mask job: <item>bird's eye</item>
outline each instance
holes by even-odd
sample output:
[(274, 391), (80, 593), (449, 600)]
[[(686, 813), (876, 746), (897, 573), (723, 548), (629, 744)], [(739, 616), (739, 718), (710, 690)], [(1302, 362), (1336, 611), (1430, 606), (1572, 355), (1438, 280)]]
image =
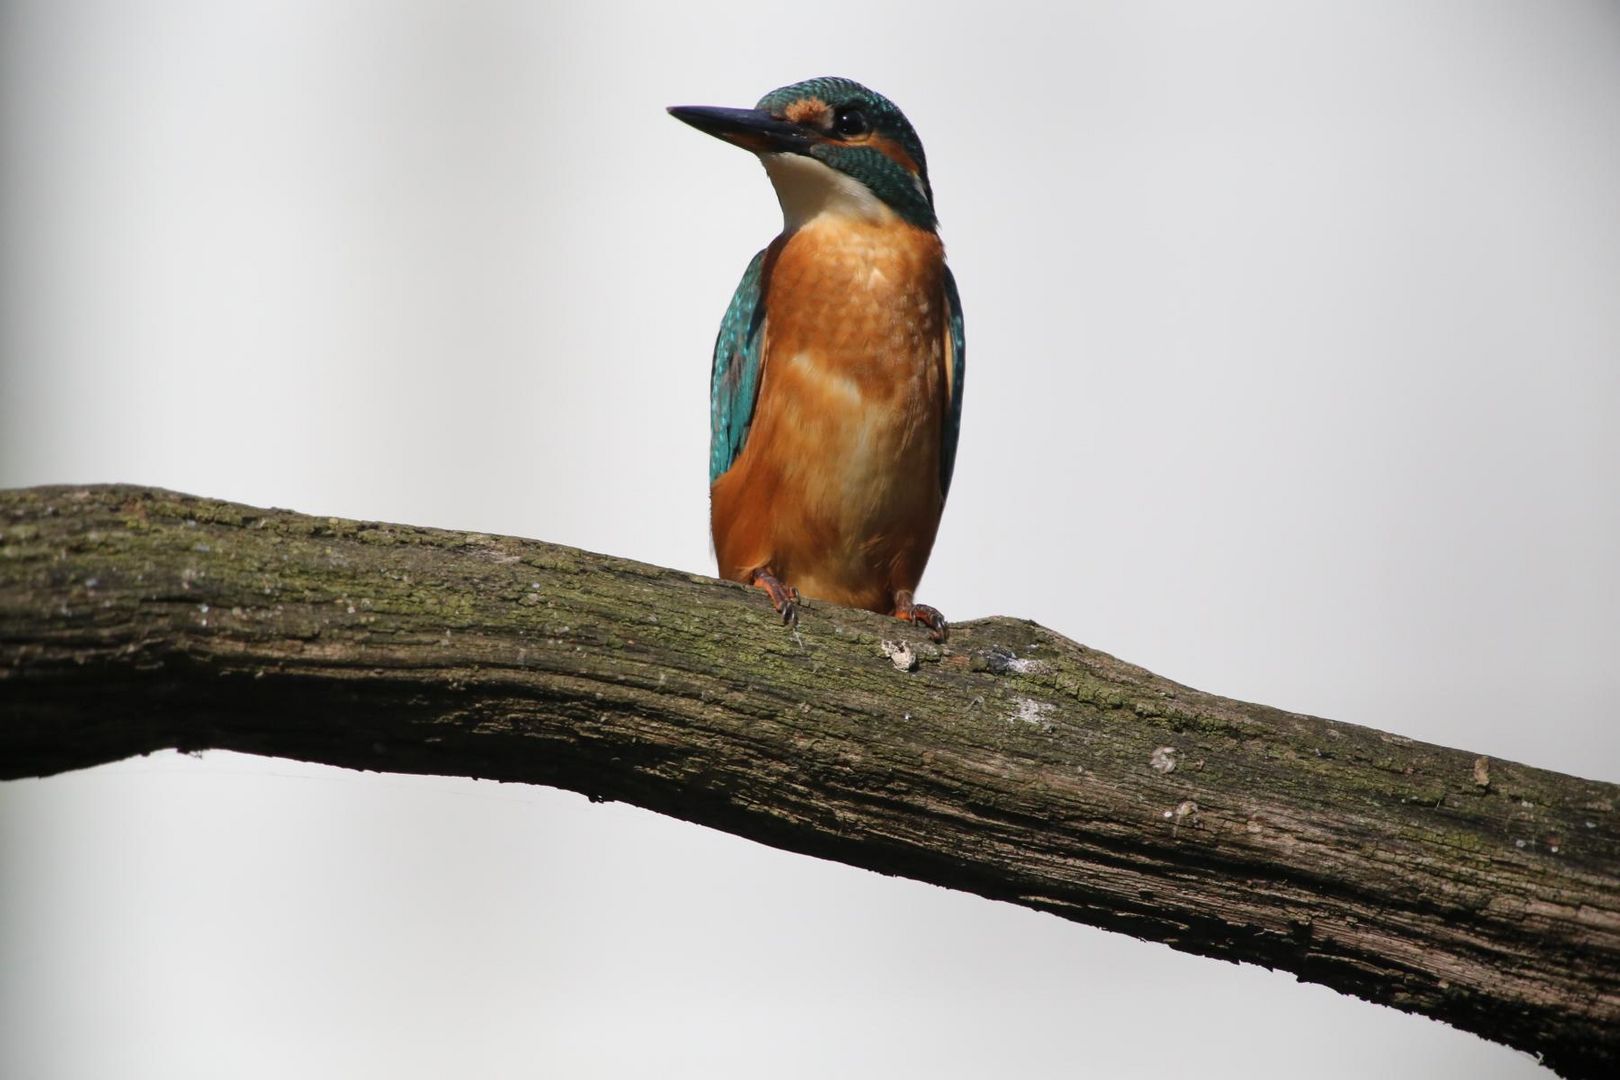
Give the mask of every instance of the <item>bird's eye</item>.
[(859, 136), (868, 132), (869, 128), (867, 117), (858, 109), (846, 107), (837, 110), (834, 117), (833, 130), (839, 137), (848, 138)]

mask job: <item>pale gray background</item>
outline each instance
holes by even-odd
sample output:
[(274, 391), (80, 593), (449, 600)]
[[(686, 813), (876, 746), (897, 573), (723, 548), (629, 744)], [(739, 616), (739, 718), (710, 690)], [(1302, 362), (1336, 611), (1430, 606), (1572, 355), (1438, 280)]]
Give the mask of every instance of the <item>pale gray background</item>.
[[(1611, 3), (1142, 4), (1046, 6), (690, 4), (642, 7), (321, 2), (67, 3), (6, 3), (0, 16), (0, 483), (131, 481), (306, 511), (539, 537), (705, 571), (708, 347), (737, 275), (780, 224), (765, 176), (747, 156), (666, 118), (667, 103), (747, 105), (768, 88), (814, 74), (850, 74), (895, 97), (921, 130), (968, 319), (970, 376), (958, 477), (922, 597), (955, 618), (1020, 615), (1199, 687), (1593, 777), (1620, 781), (1620, 559), (1620, 8)], [(1000, 904), (796, 857), (638, 811), (543, 789), (370, 775), (217, 754), (149, 759), (0, 789), (0, 1075), (22, 1078), (683, 1076), (1501, 1077), (1542, 1075), (1530, 1059), (1449, 1029), (1254, 969), (1200, 960)]]

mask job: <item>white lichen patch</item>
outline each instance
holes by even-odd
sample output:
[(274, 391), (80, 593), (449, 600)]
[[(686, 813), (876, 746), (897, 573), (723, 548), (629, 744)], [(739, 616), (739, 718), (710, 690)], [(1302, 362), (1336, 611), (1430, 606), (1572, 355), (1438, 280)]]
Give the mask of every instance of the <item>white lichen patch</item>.
[(1011, 650), (1001, 646), (993, 646), (981, 655), (984, 669), (995, 675), (1015, 674), (1020, 675), (1029, 675), (1043, 673), (1047, 666), (1041, 661), (1017, 657)]
[(1051, 705), (1023, 697), (1018, 696), (1013, 698), (1014, 711), (1006, 717), (1008, 722), (1028, 724), (1039, 727), (1043, 730), (1051, 730), (1051, 724), (1045, 717), (1053, 710)]
[(1167, 774), (1176, 770), (1178, 751), (1174, 747), (1162, 746), (1155, 749), (1150, 757), (1149, 766), (1155, 770)]
[(1184, 824), (1191, 828), (1201, 827), (1198, 812), (1198, 804), (1192, 800), (1184, 800), (1177, 805), (1173, 812), (1166, 811), (1165, 816), (1173, 821), (1173, 835)]
[(891, 662), (896, 670), (904, 672), (911, 672), (916, 670), (919, 665), (919, 660), (914, 650), (906, 642), (898, 642), (885, 639), (879, 643), (883, 653)]

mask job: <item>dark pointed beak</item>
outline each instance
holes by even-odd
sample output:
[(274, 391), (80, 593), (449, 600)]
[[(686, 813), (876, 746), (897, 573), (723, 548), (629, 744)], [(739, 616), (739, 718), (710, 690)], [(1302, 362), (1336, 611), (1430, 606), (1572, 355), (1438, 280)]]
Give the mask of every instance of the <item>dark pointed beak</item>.
[(667, 111), (674, 117), (708, 134), (757, 153), (806, 152), (819, 139), (815, 133), (801, 125), (775, 118), (766, 111), (702, 106), (672, 106)]

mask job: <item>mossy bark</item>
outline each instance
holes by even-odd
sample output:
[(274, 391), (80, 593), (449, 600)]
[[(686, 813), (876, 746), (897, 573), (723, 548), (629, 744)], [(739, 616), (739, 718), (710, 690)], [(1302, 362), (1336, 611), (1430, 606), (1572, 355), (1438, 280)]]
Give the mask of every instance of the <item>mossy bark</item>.
[(554, 785), (699, 822), (782, 848), (979, 893), (1200, 954), (1273, 967), (1372, 1001), (1424, 1014), (1536, 1054), (1567, 1076), (1620, 1075), (1620, 788), (1191, 690), (1023, 621), (995, 618), (956, 626), (944, 647), (891, 619), (811, 602), (796, 630), (781, 626), (759, 593), (703, 577), (521, 539), (273, 512), (150, 489), (106, 486), (0, 492), (0, 777), (38, 776), (165, 748), (226, 748), (372, 770), (469, 776)]

